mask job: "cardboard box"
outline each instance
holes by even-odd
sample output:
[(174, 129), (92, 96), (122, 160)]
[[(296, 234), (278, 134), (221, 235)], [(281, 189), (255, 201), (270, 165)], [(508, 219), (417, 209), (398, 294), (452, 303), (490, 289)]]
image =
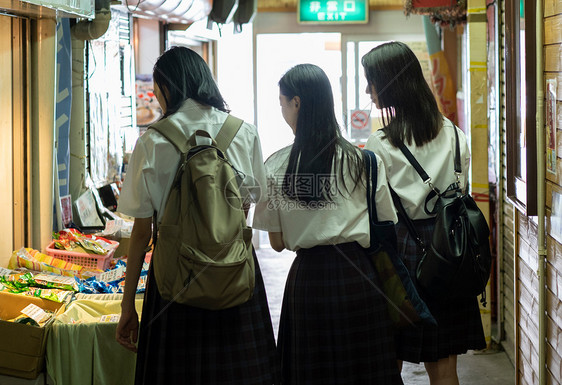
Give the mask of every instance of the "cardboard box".
[(19, 316), (24, 308), (30, 304), (34, 304), (45, 310), (49, 310), (58, 314), (64, 311), (64, 304), (39, 298), (0, 292), (0, 374), (30, 379), (35, 379), (44, 368), (46, 335), (54, 317), (43, 327), (38, 327), (5, 321)]

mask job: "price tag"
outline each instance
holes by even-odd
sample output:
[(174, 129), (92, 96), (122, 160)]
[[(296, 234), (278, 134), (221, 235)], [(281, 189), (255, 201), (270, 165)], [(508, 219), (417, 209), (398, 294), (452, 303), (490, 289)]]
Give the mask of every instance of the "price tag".
[(39, 323), (47, 316), (47, 313), (42, 309), (38, 306), (34, 304), (30, 304), (24, 308), (21, 312), (23, 314)]
[(100, 318), (100, 322), (104, 323), (105, 322), (112, 322), (116, 323), (119, 322), (120, 316), (119, 314), (111, 314), (109, 315), (102, 315)]
[(121, 266), (117, 268), (100, 274), (99, 273), (98, 279), (99, 281), (104, 282), (110, 282), (118, 280), (124, 277), (126, 268), (125, 266)]

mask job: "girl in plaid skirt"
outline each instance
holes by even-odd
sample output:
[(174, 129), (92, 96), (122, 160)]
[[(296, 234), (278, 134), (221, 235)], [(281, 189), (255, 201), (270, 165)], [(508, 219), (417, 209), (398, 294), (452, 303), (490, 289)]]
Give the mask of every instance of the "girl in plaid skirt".
[[(278, 369), (273, 331), (263, 283), (258, 263), (254, 253), (255, 273), (255, 286), (253, 297), (242, 305), (220, 310), (207, 310), (167, 301), (160, 296), (151, 265), (144, 301), (140, 326), (137, 312), (134, 307), (134, 298), (146, 248), (150, 240), (153, 214), (157, 213), (156, 220), (160, 222), (180, 159), (180, 153), (173, 145), (155, 130), (148, 130), (138, 141), (133, 152), (117, 210), (135, 218), (128, 254), (127, 269), (121, 316), (116, 333), (117, 341), (127, 349), (137, 352), (135, 384), (157, 385), (162, 384), (217, 385), (269, 385), (277, 383)], [(227, 117), (227, 107), (204, 60), (196, 52), (184, 47), (175, 47), (163, 53), (154, 66), (155, 94), (166, 118), (171, 116), (185, 132), (187, 139), (197, 130), (205, 130), (214, 138)], [(243, 190), (251, 194), (265, 184), (265, 173), (257, 131), (254, 126), (244, 123), (226, 151), (227, 159), (246, 177), (242, 182)], [(160, 228), (160, 233), (167, 230)]]
[[(421, 67), (416, 57), (406, 44), (399, 42), (391, 42), (377, 46), (361, 58), (368, 84), (367, 91), (377, 108), (381, 109), (384, 128), (372, 134), (365, 147), (375, 152), (383, 161), (390, 184), (400, 199), (408, 216), (413, 220), (419, 234), (427, 245), (434, 227), (434, 218), (424, 212), (424, 201), (432, 188), (423, 183), (415, 170), (397, 146), (403, 143), (432, 178), (433, 185), (442, 191), (455, 181), (453, 162), (456, 129), (459, 137), (463, 173), (459, 177), (460, 188), (466, 188), (470, 156), (465, 134), (441, 115), (434, 97), (423, 75)], [(399, 359), (417, 363), (424, 362), (431, 384), (458, 385), (456, 366), (458, 354), (466, 353), (470, 349), (482, 349), (486, 347), (477, 297), (443, 301), (426, 299), (426, 303), (439, 326), (422, 326), (401, 330), (397, 335), (397, 351)], [(399, 252), (415, 283), (416, 267), (420, 258), (414, 240), (401, 221), (397, 225)]]
[[(253, 227), (268, 231), (271, 245), (277, 251), (287, 249), (296, 251), (297, 256), (289, 272), (284, 293), (278, 337), (278, 348), (281, 359), (283, 384), (359, 384), (401, 384), (394, 347), (394, 340), (386, 302), (379, 288), (380, 284), (364, 249), (370, 245), (363, 153), (342, 137), (335, 116), (331, 85), (325, 73), (316, 65), (302, 64), (291, 68), (279, 81), (282, 115), (295, 134), (294, 144), (272, 155), (266, 162), (268, 182), (268, 201), (257, 205)], [(379, 163), (375, 198), (380, 220), (397, 220), (387, 184), (383, 165)]]

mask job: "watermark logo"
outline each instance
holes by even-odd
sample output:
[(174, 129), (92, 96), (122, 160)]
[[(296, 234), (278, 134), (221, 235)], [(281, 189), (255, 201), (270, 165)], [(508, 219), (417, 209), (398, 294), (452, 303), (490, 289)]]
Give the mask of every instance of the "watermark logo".
[(265, 193), (264, 189), (259, 180), (258, 180), (252, 176), (247, 175), (237, 172), (234, 177), (227, 181), (224, 191), (223, 191), (226, 202), (233, 208), (240, 210), (247, 209), (253, 204), (257, 203)]
[[(292, 175), (287, 178), (287, 182), (293, 186), (293, 190), (295, 194), (299, 199), (292, 199), (282, 192), (283, 183), (285, 179), (285, 174), (269, 177), (267, 186), (268, 200), (267, 209), (272, 210), (336, 210), (337, 204), (330, 199), (337, 195), (337, 188), (334, 175), (328, 174), (308, 174)], [(325, 200), (317, 200), (317, 196), (323, 196)]]

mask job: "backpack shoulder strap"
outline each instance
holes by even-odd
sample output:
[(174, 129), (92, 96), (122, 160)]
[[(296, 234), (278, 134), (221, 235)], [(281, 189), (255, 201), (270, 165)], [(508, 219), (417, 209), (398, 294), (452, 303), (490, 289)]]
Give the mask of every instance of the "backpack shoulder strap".
[(367, 182), (366, 185), (367, 205), (368, 211), (369, 216), (373, 222), (377, 222), (378, 220), (376, 208), (375, 197), (375, 193), (377, 186), (377, 162), (375, 153), (369, 150), (363, 150)]
[(163, 119), (151, 125), (149, 128), (153, 128), (157, 131), (176, 147), (180, 152), (185, 154), (188, 150), (190, 146), (184, 132), (174, 123), (168, 119)]
[(404, 155), (420, 176), (424, 183), (428, 183), (431, 179), (426, 172), (415, 158), (411, 152), (409, 150), (404, 144), (405, 143), (400, 143), (399, 148)]
[(455, 142), (456, 140), (455, 147), (454, 165), (455, 173), (457, 174), (461, 174), (462, 170), (461, 166), (460, 153), (460, 147), (457, 129), (457, 128), (453, 123), (453, 128), (455, 135)]
[[(420, 176), (424, 183), (427, 183), (431, 179), (413, 155), (406, 146), (402, 143), (400, 143), (399, 148)], [(455, 142), (454, 165), (454, 170), (456, 174), (460, 174), (462, 171), (461, 167), (460, 154), (460, 147), (457, 129), (453, 123), (453, 128), (455, 136)]]
[(402, 203), (400, 198), (394, 190), (389, 186), (394, 205), (398, 212), (400, 220), (403, 221), (407, 228), (410, 235), (414, 240), (419, 248), (424, 251), (426, 250), (426, 246), (416, 229), (412, 219), (408, 215)]
[(225, 152), (241, 127), (243, 122), (244, 121), (229, 114), (227, 117), (220, 130), (217, 134), (215, 140), (218, 148), (223, 152)]

